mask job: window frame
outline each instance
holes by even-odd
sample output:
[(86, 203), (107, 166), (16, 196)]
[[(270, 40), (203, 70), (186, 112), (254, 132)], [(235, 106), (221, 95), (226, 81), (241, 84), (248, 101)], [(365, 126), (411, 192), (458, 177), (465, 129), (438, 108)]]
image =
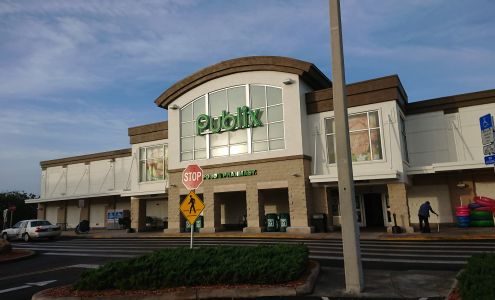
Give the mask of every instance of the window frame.
[[(168, 180), (168, 166), (167, 162), (168, 150), (168, 144), (159, 144), (155, 145), (142, 146), (138, 148), (138, 181), (141, 185), (141, 183), (149, 183), (160, 182)], [(163, 149), (163, 155), (162, 159), (163, 163), (163, 179), (152, 179), (148, 180), (147, 178), (142, 179), (143, 172), (142, 170), (143, 162), (146, 169), (145, 172), (145, 176), (146, 178), (148, 173), (147, 166), (148, 166), (147, 162), (150, 160), (155, 160), (157, 159), (148, 159), (147, 156), (148, 149), (160, 147), (160, 145)], [(144, 159), (141, 155), (143, 149), (144, 151)]]
[[(285, 119), (284, 96), (284, 92), (282, 87), (267, 84), (257, 83), (249, 83), (247, 84), (240, 84), (222, 88), (208, 92), (197, 97), (186, 105), (181, 108), (179, 114), (180, 131), (179, 135), (180, 139), (180, 156), (179, 158), (181, 162), (234, 156), (273, 151), (286, 150)], [(251, 95), (251, 87), (260, 86), (264, 88), (264, 106), (255, 108), (263, 109), (263, 114), (266, 114), (267, 118), (262, 127), (266, 129), (266, 139), (253, 141), (253, 127), (235, 130), (246, 130), (246, 142), (230, 144), (231, 137), (228, 133), (227, 137), (227, 144), (216, 147), (211, 147), (211, 137), (210, 133), (203, 135), (197, 135), (196, 130), (194, 114), (194, 103), (203, 98), (205, 102), (204, 113), (210, 116), (210, 95), (219, 92), (239, 87), (244, 87), (246, 101), (244, 105), (253, 109)], [(268, 87), (279, 89), (281, 96), (281, 102), (268, 105), (267, 92)], [(196, 155), (195, 140), (197, 136), (205, 136), (205, 148), (198, 149), (207, 151), (205, 157), (198, 158)], [(281, 105), (282, 111), (282, 119), (275, 121), (268, 121), (268, 108), (276, 107)], [(282, 137), (269, 139), (269, 125), (277, 123), (282, 123)], [(182, 136), (182, 124), (193, 123), (193, 136)], [(183, 151), (182, 143), (183, 138), (193, 138), (192, 151)], [(192, 121), (183, 121), (182, 114), (182, 110), (191, 104), (191, 113)], [(245, 145), (248, 147), (246, 152), (231, 154), (231, 146)], [(228, 155), (213, 156), (212, 151), (223, 147), (227, 147), (228, 151)], [(283, 141), (283, 148), (270, 149), (270, 141)], [(254, 144), (268, 143), (266, 150), (254, 151)], [(230, 111), (229, 103), (227, 98), (227, 105), (226, 110), (233, 115), (237, 115), (235, 111)], [(188, 159), (184, 159), (184, 154), (192, 153), (192, 158)], [(229, 132), (223, 132), (224, 134)]]
[[(385, 154), (383, 128), (381, 112), (381, 109), (377, 108), (379, 109), (374, 109), (358, 112), (348, 114), (348, 117), (362, 114), (366, 114), (367, 120), (367, 128), (354, 130), (349, 130), (349, 134), (357, 132), (368, 132), (369, 152), (371, 159), (367, 160), (363, 160), (357, 161), (352, 160), (352, 164), (372, 163), (381, 162), (385, 161)], [(328, 133), (327, 126), (327, 120), (331, 119), (335, 120), (335, 114), (332, 116), (323, 118), (324, 133), (325, 137), (326, 152), (326, 163), (330, 165), (336, 165), (337, 161), (336, 155), (336, 151), (335, 132)], [(373, 159), (373, 149), (371, 139), (371, 134), (372, 130), (376, 130), (378, 129), (380, 137), (381, 159)], [(329, 136), (334, 136), (334, 162), (330, 163), (329, 154), (329, 146), (328, 140)], [(370, 127), (370, 113), (374, 113), (372, 112), (376, 112), (378, 117), (378, 127)], [(334, 128), (335, 126), (335, 121), (334, 122)]]

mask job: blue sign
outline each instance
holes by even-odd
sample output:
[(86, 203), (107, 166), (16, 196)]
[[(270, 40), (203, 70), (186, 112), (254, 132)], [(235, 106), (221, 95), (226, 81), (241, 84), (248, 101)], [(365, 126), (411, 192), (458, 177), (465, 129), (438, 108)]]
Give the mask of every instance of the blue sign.
[(123, 218), (123, 210), (117, 210), (113, 211), (107, 211), (107, 219), (110, 220), (118, 220), (119, 218)]
[(492, 118), (491, 114), (488, 114), (483, 116), (479, 118), (480, 126), (481, 130), (486, 130), (484, 129), (492, 128), (493, 127)]
[(491, 156), (486, 156), (484, 157), (485, 163), (486, 165), (495, 164), (495, 155), (489, 155)]

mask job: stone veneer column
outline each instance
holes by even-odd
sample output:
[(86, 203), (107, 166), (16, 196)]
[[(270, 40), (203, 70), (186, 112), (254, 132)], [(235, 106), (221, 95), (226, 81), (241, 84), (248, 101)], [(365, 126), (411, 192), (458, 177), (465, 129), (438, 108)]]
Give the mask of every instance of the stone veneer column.
[(326, 226), (328, 231), (333, 231), (333, 216), (331, 207), (331, 203), (329, 201), (329, 197), (328, 192), (326, 187), (322, 186), (313, 187), (312, 193), (313, 197), (313, 213), (323, 213), (327, 215), (327, 222)]
[(167, 216), (168, 224), (168, 228), (164, 229), (164, 233), (179, 233), (181, 228), (180, 219), (181, 221), (180, 215), (181, 213), (179, 208), (180, 204), (180, 195), (179, 188), (175, 187), (169, 189), (168, 206), (168, 218)]
[(137, 232), (142, 231), (145, 227), (146, 205), (146, 200), (141, 199), (136, 197), (131, 197), (130, 202), (131, 200), (131, 228), (137, 231)]
[(289, 176), (288, 182), (289, 204), (291, 226), (287, 228), (287, 232), (292, 233), (310, 233), (314, 230), (309, 225), (309, 213), (311, 210), (311, 187), (309, 181), (309, 172), (310, 168), (309, 164), (310, 160), (299, 160), (297, 165), (296, 172)]
[[(410, 224), (410, 218), (407, 197), (406, 184), (399, 182), (401, 183), (391, 183), (387, 184), (389, 200), (390, 209), (392, 216), (392, 226), (393, 224), (393, 215), (395, 212), (397, 221), (397, 225), (407, 232), (414, 232), (413, 228)], [(391, 225), (387, 229), (388, 232), (391, 232)]]
[(265, 230), (264, 223), (264, 202), (262, 193), (260, 193), (256, 185), (257, 184), (253, 182), (246, 185), (246, 195), (247, 217), (247, 226), (242, 230), (247, 233), (257, 233), (261, 232)]
[(205, 206), (203, 211), (204, 221), (204, 228), (200, 228), (200, 232), (204, 232), (211, 233), (217, 232), (221, 230), (221, 206), (219, 201), (215, 195), (213, 190), (213, 186), (210, 185), (206, 186), (205, 184), (203, 192), (203, 198)]

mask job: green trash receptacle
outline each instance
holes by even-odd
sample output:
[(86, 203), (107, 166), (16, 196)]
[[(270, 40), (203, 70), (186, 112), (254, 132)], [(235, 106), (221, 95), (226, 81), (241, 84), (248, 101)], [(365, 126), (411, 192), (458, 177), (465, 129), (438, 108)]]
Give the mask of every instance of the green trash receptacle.
[[(190, 232), (191, 230), (191, 225), (186, 219), (185, 221), (185, 232)], [(196, 220), (194, 228), (194, 232), (199, 232), (199, 227), (198, 229), (197, 222), (199, 220)]]
[(279, 216), (279, 220), (280, 232), (286, 232), (288, 227), (290, 226), (290, 214), (288, 213), (280, 213)]
[(279, 230), (278, 221), (278, 215), (276, 214), (266, 214), (265, 219), (266, 217), (266, 228), (267, 232), (276, 232)]
[(195, 222), (195, 230), (199, 231), (199, 229), (204, 227), (204, 217), (202, 216), (198, 216), (198, 217)]

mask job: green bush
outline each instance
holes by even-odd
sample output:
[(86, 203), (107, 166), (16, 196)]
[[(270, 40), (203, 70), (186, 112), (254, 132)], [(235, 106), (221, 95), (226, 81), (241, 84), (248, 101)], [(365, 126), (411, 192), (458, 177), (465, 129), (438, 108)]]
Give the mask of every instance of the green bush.
[(224, 284), (228, 285), (245, 284), (274, 284), (287, 282), (299, 278), (306, 269), (308, 262), (308, 247), (302, 245), (262, 245), (253, 247), (243, 246), (227, 246), (203, 247), (195, 249), (183, 248), (165, 249), (143, 256), (123, 261), (111, 262), (104, 265), (97, 269), (84, 272), (74, 286), (75, 290), (92, 290), (115, 289), (125, 290), (142, 289), (154, 289), (184, 286), (192, 286)]
[(485, 300), (483, 299), (491, 300), (495, 299), (495, 254), (493, 253), (474, 254), (469, 260), (466, 268), (458, 278), (459, 282), (459, 289), (463, 300)]

